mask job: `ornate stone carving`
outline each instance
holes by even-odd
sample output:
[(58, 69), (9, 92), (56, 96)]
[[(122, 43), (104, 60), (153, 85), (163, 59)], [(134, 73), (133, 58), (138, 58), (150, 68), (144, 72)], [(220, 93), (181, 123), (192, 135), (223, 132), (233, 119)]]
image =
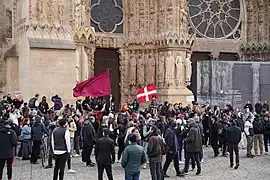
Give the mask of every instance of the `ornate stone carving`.
[(166, 13), (167, 21), (166, 25), (167, 24), (166, 30), (168, 31), (166, 32), (173, 32), (174, 26), (174, 20), (175, 18), (173, 17), (174, 13), (173, 14), (173, 9), (171, 1), (169, 1), (169, 3)]
[(150, 83), (155, 83), (155, 68), (156, 62), (155, 55), (151, 52), (150, 52), (148, 57), (147, 64), (147, 81), (148, 85)]
[(159, 58), (158, 65), (158, 69), (157, 74), (158, 72), (158, 85), (159, 87), (163, 87), (164, 83), (165, 71), (165, 66), (164, 68), (165, 64), (165, 57), (163, 53), (164, 52), (159, 52)]
[(47, 18), (48, 22), (50, 25), (54, 25), (55, 23), (56, 18), (57, 20), (57, 8), (56, 10), (57, 5), (55, 0), (48, 0), (47, 3)]
[(175, 72), (176, 76), (175, 78), (176, 82), (176, 86), (180, 86), (183, 81), (184, 77), (184, 58), (182, 53), (180, 53), (180, 54), (176, 56), (175, 61), (175, 70), (176, 74)]
[(76, 0), (75, 11), (75, 26), (79, 28), (79, 27), (83, 27), (87, 25), (87, 24), (88, 18), (87, 20), (89, 8), (86, 7), (85, 4), (84, 0)]
[(191, 60), (191, 56), (188, 52), (186, 59), (185, 60), (185, 71), (186, 81), (188, 84), (191, 80), (192, 69)]
[(173, 85), (174, 77), (174, 69), (175, 71), (174, 66), (175, 60), (173, 56), (171, 51), (168, 51), (168, 54), (166, 58), (165, 69), (166, 69), (165, 84), (166, 82), (167, 86), (171, 86)]
[(64, 0), (58, 0), (58, 14), (59, 18), (58, 16), (59, 22), (61, 25), (64, 23), (64, 12), (65, 8), (64, 4)]
[(88, 68), (89, 66), (88, 71), (88, 76), (91, 77), (94, 75), (94, 56), (95, 48), (93, 47), (89, 47), (88, 49), (88, 46), (85, 50), (88, 58)]
[(76, 82), (80, 82), (81, 80), (80, 71), (81, 65), (80, 67), (81, 62), (80, 59), (80, 55), (79, 48), (77, 48), (76, 51), (76, 68), (75, 66), (76, 70)]
[(136, 68), (137, 62), (134, 52), (131, 51), (129, 57), (129, 84), (133, 86), (136, 85)]
[(39, 23), (45, 23), (47, 19), (46, 16), (46, 6), (45, 2), (46, 4), (45, 0), (38, 0), (37, 5), (37, 18)]
[(202, 95), (208, 94), (209, 92), (209, 78), (210, 80), (209, 71), (209, 67), (207, 63), (206, 62), (202, 62), (202, 67), (201, 76), (202, 80), (201, 85), (201, 89)]
[(139, 51), (137, 55), (137, 86), (140, 87), (144, 86), (145, 82), (145, 75), (144, 77), (145, 73), (144, 75), (145, 68), (144, 70), (145, 66), (144, 53), (143, 51)]

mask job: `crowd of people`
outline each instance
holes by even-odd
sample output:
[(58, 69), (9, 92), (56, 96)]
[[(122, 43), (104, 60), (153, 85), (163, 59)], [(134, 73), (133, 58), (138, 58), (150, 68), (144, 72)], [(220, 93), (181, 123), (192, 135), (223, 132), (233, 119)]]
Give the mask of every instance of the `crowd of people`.
[[(54, 105), (50, 108), (45, 95), (40, 99), (39, 93), (25, 103), (19, 96), (12, 99), (11, 95), (4, 96), (0, 104), (0, 180), (2, 179), (4, 167), (6, 163), (8, 180), (12, 179), (12, 165), (15, 156), (25, 160), (30, 160), (30, 164), (39, 164), (40, 148), (46, 136), (48, 148), (48, 164), (45, 169), (53, 168), (53, 158), (55, 161), (54, 165), (53, 180), (64, 179), (65, 167), (67, 163), (69, 173), (76, 173), (72, 168), (72, 158), (81, 157), (86, 166), (91, 168), (97, 165), (98, 173), (98, 180), (102, 180), (104, 169), (109, 180), (113, 180), (112, 164), (120, 163), (124, 170), (126, 180), (136, 180), (140, 179), (141, 168), (149, 168), (152, 180), (161, 180), (169, 176), (168, 171), (169, 166), (173, 161), (176, 174), (176, 176), (183, 177), (188, 174), (190, 169), (196, 169), (196, 175), (200, 175), (203, 161), (203, 146), (212, 146), (214, 158), (220, 154), (225, 157), (229, 154), (229, 165), (235, 169), (239, 169), (239, 147), (247, 150), (247, 158), (252, 158), (256, 155), (268, 154), (268, 145), (270, 138), (269, 104), (258, 102), (254, 106), (249, 102), (243, 107), (243, 111), (234, 109), (229, 102), (223, 108), (207, 103), (200, 105), (195, 102), (185, 107), (180, 103), (170, 104), (169, 102), (159, 103), (154, 96), (148, 108), (141, 108), (137, 100), (132, 101), (128, 100), (118, 112), (111, 97), (105, 98), (93, 98), (87, 97), (83, 100), (77, 100), (76, 105), (63, 104), (62, 100), (57, 94), (50, 99)], [(180, 163), (184, 168), (180, 170)], [(93, 152), (95, 160), (91, 156)], [(254, 154), (252, 151), (254, 146)]]

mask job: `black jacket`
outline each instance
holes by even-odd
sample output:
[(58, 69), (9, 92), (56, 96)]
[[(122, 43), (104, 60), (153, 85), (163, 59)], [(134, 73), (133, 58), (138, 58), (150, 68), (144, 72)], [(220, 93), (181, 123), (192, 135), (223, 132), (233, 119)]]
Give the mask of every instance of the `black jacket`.
[(235, 125), (232, 125), (228, 128), (227, 133), (227, 139), (228, 143), (235, 145), (238, 145), (241, 140), (241, 129)]
[(83, 143), (84, 145), (88, 145), (90, 146), (94, 144), (95, 144), (96, 140), (96, 133), (94, 129), (94, 128), (90, 122), (90, 120), (89, 122), (88, 120), (84, 122), (84, 125), (81, 131), (83, 139)]
[(43, 135), (45, 134), (49, 134), (46, 129), (43, 123), (39, 120), (38, 121), (36, 117), (36, 120), (33, 125), (31, 130), (32, 136), (31, 135), (33, 141), (34, 140), (41, 140)]
[(95, 152), (96, 162), (99, 164), (104, 164), (106, 165), (114, 163), (115, 159), (115, 154), (114, 141), (107, 136), (105, 136), (99, 139), (98, 138), (95, 148)]
[(270, 135), (270, 121), (268, 120), (269, 121), (264, 120), (263, 123), (263, 134), (266, 135)]
[(17, 144), (17, 137), (15, 133), (8, 124), (4, 126), (0, 127), (0, 159), (10, 159), (14, 157), (14, 148)]
[(186, 140), (185, 138), (186, 146), (186, 152), (201, 152), (202, 150), (202, 138), (199, 127), (194, 123), (195, 124), (190, 124), (190, 128), (191, 127), (189, 131), (188, 132)]
[(254, 134), (263, 134), (263, 123), (260, 117), (255, 117), (254, 121), (253, 122), (253, 128)]

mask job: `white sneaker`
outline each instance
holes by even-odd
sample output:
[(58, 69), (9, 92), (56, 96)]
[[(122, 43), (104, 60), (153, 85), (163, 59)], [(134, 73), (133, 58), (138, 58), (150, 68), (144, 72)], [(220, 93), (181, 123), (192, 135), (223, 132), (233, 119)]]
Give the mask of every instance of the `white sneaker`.
[(180, 163), (181, 165), (185, 163), (183, 161), (179, 161), (179, 165)]
[(70, 174), (75, 173), (75, 170), (70, 169), (66, 172), (68, 173), (72, 173)]
[(265, 155), (268, 155), (268, 152), (265, 152)]
[(78, 154), (74, 154), (73, 157), (80, 157), (80, 155)]
[(143, 167), (143, 169), (146, 169), (146, 164), (144, 164)]
[(201, 159), (201, 163), (203, 163), (203, 159)]

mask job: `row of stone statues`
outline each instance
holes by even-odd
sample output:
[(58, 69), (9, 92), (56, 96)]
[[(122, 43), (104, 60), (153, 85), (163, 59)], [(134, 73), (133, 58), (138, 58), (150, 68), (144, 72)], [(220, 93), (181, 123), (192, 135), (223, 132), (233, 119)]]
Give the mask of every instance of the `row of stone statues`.
[[(39, 23), (46, 24), (54, 25), (57, 24), (63, 24), (66, 22), (73, 22), (73, 25), (77, 27), (86, 26), (88, 25), (89, 8), (85, 5), (85, 0), (75, 0), (74, 4), (68, 4), (67, 6), (67, 1), (65, 0), (38, 0), (37, 3), (37, 19)], [(67, 13), (67, 10), (71, 12)]]
[(130, 52), (129, 57), (129, 65), (128, 72), (129, 84), (133, 86), (137, 85), (142, 86), (149, 83), (156, 83), (161, 86), (173, 87), (171, 86), (180, 87), (181, 85), (185, 86), (188, 82), (189, 84), (191, 78), (192, 68), (190, 59), (191, 55), (189, 54), (186, 55), (186, 52), (174, 52), (168, 51), (167, 53), (161, 52), (147, 52), (145, 53), (141, 51), (135, 52)]

